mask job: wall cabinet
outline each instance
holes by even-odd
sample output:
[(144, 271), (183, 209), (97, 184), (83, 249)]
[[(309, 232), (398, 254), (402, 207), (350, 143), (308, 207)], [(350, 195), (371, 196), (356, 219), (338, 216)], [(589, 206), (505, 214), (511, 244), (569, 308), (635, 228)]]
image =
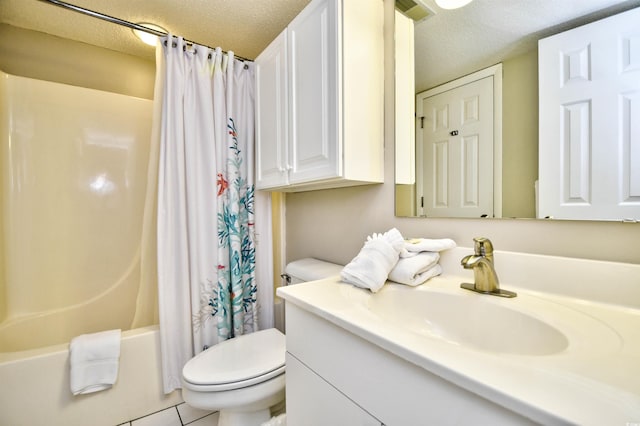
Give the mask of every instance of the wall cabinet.
[(288, 191), (316, 189), (383, 182), (383, 129), (384, 87), (383, 0), (313, 0), (256, 59), (256, 189)]

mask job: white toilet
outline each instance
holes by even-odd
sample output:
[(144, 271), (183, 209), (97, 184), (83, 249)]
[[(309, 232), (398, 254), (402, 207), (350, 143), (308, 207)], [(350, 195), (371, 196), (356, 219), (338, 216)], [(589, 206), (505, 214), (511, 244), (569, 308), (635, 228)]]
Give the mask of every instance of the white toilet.
[[(200, 353), (185, 364), (182, 379), (182, 395), (185, 402), (193, 407), (211, 411), (219, 411), (218, 426), (258, 426), (271, 418), (270, 407), (282, 402), (285, 396), (285, 336), (278, 329), (272, 328), (234, 338), (220, 343)], [(343, 266), (314, 259), (301, 259), (287, 265), (286, 272), (290, 282), (295, 283), (321, 279), (339, 274)]]

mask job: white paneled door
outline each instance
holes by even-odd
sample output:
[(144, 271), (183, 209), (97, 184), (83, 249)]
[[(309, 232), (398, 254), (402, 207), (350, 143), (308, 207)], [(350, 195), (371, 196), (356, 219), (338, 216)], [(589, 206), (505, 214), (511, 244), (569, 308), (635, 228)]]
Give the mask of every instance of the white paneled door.
[(419, 118), (417, 135), (423, 135), (418, 141), (417, 149), (422, 159), (422, 163), (418, 199), (418, 210), (428, 217), (494, 217), (494, 200), (493, 196), (494, 172), (494, 76), (488, 76), (432, 96), (418, 96), (417, 110)]
[(640, 220), (640, 8), (544, 39), (539, 42), (539, 138), (540, 161), (539, 178), (539, 216), (565, 219)]

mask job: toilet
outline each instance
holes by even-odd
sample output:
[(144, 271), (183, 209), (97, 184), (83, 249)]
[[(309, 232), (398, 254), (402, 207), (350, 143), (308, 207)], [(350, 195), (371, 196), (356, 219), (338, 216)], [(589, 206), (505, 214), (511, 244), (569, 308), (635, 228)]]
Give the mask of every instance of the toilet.
[[(259, 426), (271, 418), (270, 407), (285, 401), (285, 335), (274, 327), (224, 341), (200, 353), (186, 363), (183, 369), (182, 380), (182, 397), (189, 406), (210, 411), (219, 411), (218, 426)], [(284, 271), (288, 282), (297, 283), (321, 279), (339, 274), (343, 266), (315, 259), (308, 258), (289, 263)]]

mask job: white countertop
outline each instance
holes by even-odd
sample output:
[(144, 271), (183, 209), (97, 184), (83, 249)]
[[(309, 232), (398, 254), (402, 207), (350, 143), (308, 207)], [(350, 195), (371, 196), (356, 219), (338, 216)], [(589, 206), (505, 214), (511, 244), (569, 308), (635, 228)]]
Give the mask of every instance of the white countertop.
[[(496, 268), (500, 277), (502, 264), (505, 273), (501, 280), (501, 287), (519, 293), (515, 299), (505, 299), (473, 293), (459, 288), (461, 282), (469, 282), (470, 274), (456, 266), (462, 256), (469, 253), (469, 249), (460, 248), (451, 251), (440, 260), (446, 273), (416, 288), (388, 283), (376, 294), (340, 282), (338, 277), (277, 289), (278, 296), (341, 327), (398, 356), (487, 399), (541, 423), (550, 424), (574, 423), (583, 425), (628, 424), (640, 423), (640, 308), (640, 265), (597, 262), (503, 252), (496, 254)], [(398, 292), (439, 292), (465, 297), (493, 298), (495, 304), (506, 304), (509, 308), (524, 312), (558, 328), (569, 340), (569, 346), (560, 352), (544, 355), (525, 355), (488, 351), (420, 333), (395, 321), (389, 321), (375, 312), (375, 298), (384, 298)], [(599, 294), (608, 290), (618, 292), (617, 296)], [(539, 291), (552, 288), (556, 294)], [(615, 277), (615, 283), (609, 283), (610, 277)], [(526, 278), (516, 280), (522, 273)]]

